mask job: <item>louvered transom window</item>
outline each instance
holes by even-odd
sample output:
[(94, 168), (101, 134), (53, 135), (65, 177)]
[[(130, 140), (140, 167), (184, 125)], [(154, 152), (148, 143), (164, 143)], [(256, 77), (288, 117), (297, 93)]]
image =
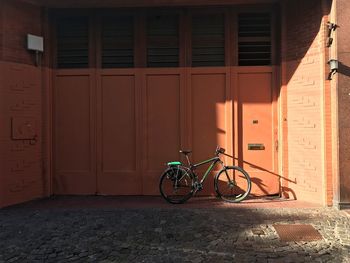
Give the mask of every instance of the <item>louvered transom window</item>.
[[(52, 10), (53, 19), (55, 23), (55, 41), (54, 45), (56, 55), (54, 63), (57, 68), (99, 68), (106, 69), (113, 68), (117, 69), (150, 67), (154, 68), (189, 67), (220, 67), (232, 65), (245, 66), (269, 66), (279, 61), (276, 47), (280, 45), (275, 40), (275, 24), (279, 24), (274, 22), (277, 17), (272, 9), (259, 9), (252, 7), (251, 12), (246, 8), (232, 5), (231, 11), (221, 8), (196, 9), (192, 8), (149, 9), (145, 8), (140, 9), (110, 10), (103, 9), (89, 10)], [(234, 23), (228, 23), (236, 19)]]
[(271, 19), (270, 14), (266, 13), (246, 13), (244, 14), (239, 14), (238, 19), (238, 38), (238, 48), (239, 66), (252, 66), (267, 65), (271, 65)]
[(62, 18), (57, 21), (57, 46), (56, 44), (57, 52), (57, 68), (89, 68), (89, 21), (87, 17), (78, 17), (76, 18)]
[(147, 67), (175, 67), (179, 66), (179, 17), (175, 15), (162, 15), (160, 16), (151, 16), (147, 18)]
[(225, 66), (225, 33), (224, 14), (211, 14), (209, 15), (197, 15), (192, 17), (192, 66), (196, 67), (205, 66)]
[(124, 16), (122, 17), (107, 17), (103, 18), (102, 22), (101, 37), (102, 45), (101, 43), (102, 53), (102, 68), (127, 68), (134, 67), (134, 26), (133, 17), (129, 16)]

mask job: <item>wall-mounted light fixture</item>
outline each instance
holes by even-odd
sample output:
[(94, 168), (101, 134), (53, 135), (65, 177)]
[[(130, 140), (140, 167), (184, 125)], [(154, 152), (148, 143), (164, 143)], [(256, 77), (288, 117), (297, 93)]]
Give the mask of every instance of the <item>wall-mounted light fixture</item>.
[(332, 33), (334, 31), (338, 28), (338, 25), (334, 24), (336, 23), (327, 22), (328, 33), (326, 46), (329, 47), (331, 46), (333, 42)]
[(333, 75), (338, 72), (339, 67), (339, 63), (338, 60), (334, 59), (330, 59), (328, 62), (330, 69), (329, 75), (328, 76), (328, 80), (331, 80)]
[(33, 51), (35, 51), (35, 57), (36, 55), (35, 62), (36, 66), (39, 66), (40, 64), (40, 58), (41, 52), (42, 54), (44, 50), (43, 37), (39, 36), (36, 36), (31, 34), (27, 34), (27, 49)]

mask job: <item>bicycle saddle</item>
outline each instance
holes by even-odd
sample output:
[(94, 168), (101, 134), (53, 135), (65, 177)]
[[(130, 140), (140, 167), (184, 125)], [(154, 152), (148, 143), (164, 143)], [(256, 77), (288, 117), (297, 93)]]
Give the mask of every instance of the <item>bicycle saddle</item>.
[(185, 154), (186, 155), (191, 153), (193, 151), (189, 150), (181, 150), (178, 152)]

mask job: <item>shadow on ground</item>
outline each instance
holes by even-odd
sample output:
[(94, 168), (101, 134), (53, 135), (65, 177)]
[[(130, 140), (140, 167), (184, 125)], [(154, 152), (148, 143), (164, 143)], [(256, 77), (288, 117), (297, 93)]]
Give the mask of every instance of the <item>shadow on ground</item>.
[[(156, 207), (157, 200), (151, 205), (120, 207), (111, 205), (113, 198), (91, 197), (83, 198), (63, 197), (36, 201), (0, 210), (0, 262), (172, 262), (307, 262), (348, 262), (350, 243), (349, 233), (350, 219), (346, 213), (324, 208), (282, 208), (260, 208), (252, 206), (220, 207), (210, 206), (210, 200), (206, 202), (206, 206), (178, 206)], [(315, 227), (323, 237), (321, 241), (305, 242), (281, 242), (273, 226), (277, 224), (309, 224)], [(193, 202), (205, 202), (195, 198)]]

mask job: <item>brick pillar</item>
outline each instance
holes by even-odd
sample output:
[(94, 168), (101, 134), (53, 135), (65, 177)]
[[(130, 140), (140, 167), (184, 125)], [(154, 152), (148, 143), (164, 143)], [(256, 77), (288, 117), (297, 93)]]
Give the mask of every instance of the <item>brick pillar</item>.
[(295, 199), (326, 205), (325, 190), (326, 181), (325, 152), (325, 134), (324, 130), (325, 110), (325, 78), (324, 74), (325, 60), (325, 38), (324, 29), (326, 21), (321, 0), (290, 0), (283, 2), (284, 6), (282, 15), (283, 21), (282, 60), (282, 69), (283, 129), (284, 136), (283, 146), (284, 170), (282, 185), (283, 191), (290, 192)]
[(43, 84), (42, 67), (35, 66), (35, 57), (34, 53), (26, 49), (26, 40), (27, 34), (42, 35), (42, 8), (24, 1), (6, 0), (0, 0), (0, 128), (0, 207), (19, 203), (45, 196), (47, 185), (43, 174), (42, 131), (42, 98)]
[(350, 22), (350, 0), (333, 0), (334, 9), (333, 12), (335, 13), (334, 18), (339, 27), (336, 31), (336, 41), (334, 47), (336, 51), (333, 55), (336, 56), (339, 61), (339, 72), (335, 80), (334, 88), (337, 88), (337, 104), (338, 140), (338, 165), (339, 167), (334, 186), (335, 190), (334, 201), (334, 205), (339, 208), (350, 208), (350, 36), (349, 32)]

